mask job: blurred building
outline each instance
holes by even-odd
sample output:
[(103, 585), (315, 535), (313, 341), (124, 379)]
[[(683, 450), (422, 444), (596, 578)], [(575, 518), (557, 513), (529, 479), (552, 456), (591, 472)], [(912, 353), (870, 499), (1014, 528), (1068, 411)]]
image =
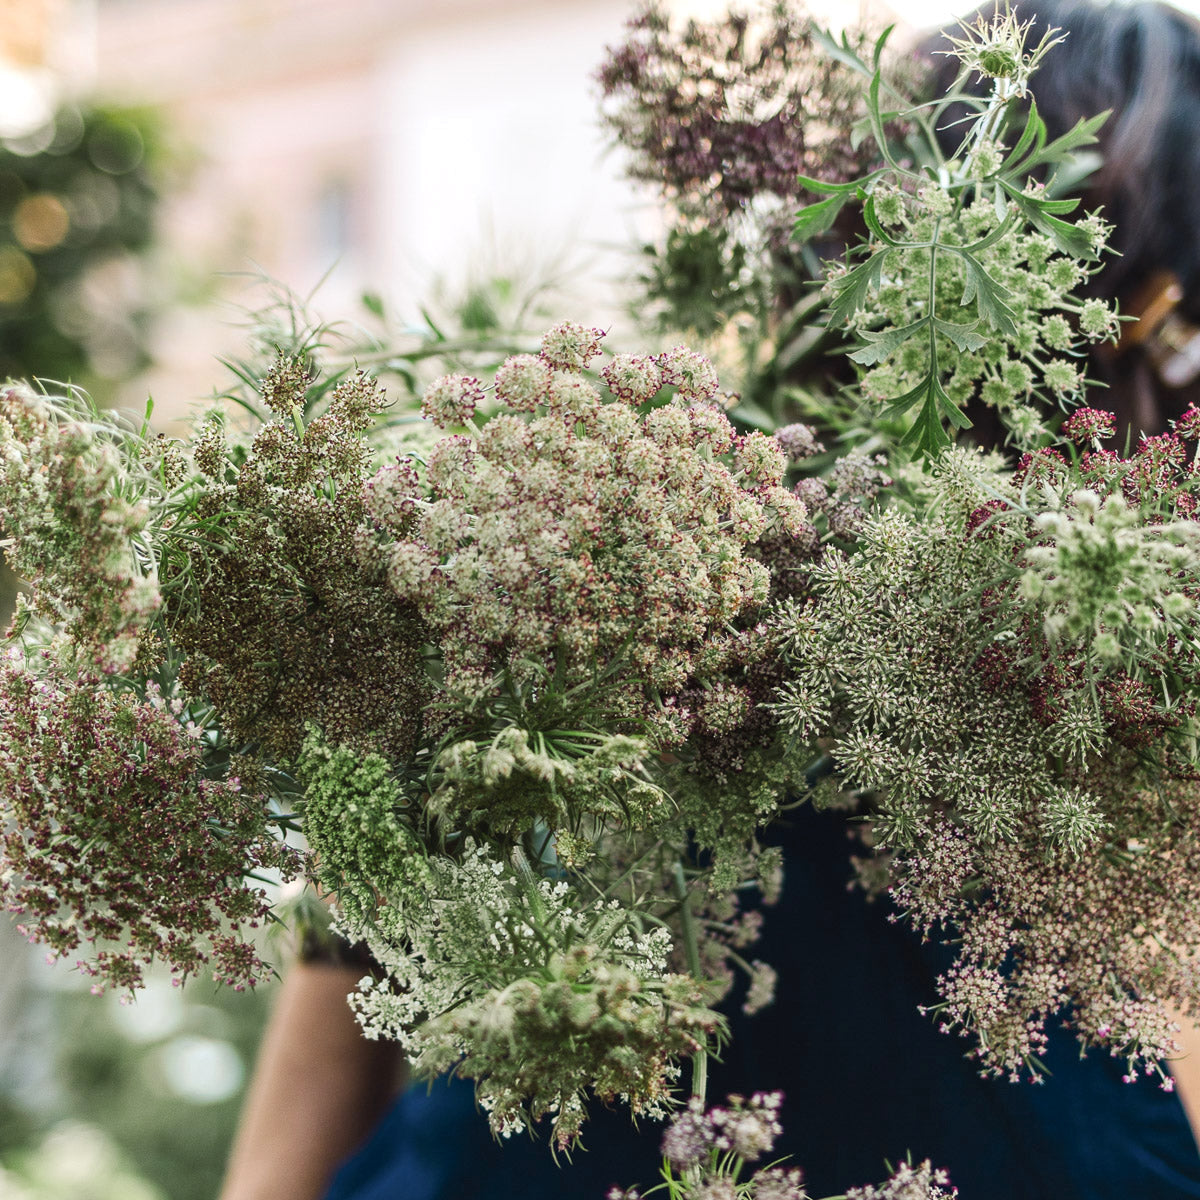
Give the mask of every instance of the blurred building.
[[(349, 316), (363, 291), (378, 292), (402, 313), (427, 296), (436, 277), (456, 287), (496, 271), (548, 278), (566, 273), (582, 281), (580, 303), (609, 307), (604, 284), (623, 270), (638, 227), (638, 203), (597, 130), (592, 76), (608, 43), (616, 42), (629, 7), (625, 0), (438, 0), (98, 0), (94, 9), (94, 89), (108, 99), (158, 107), (191, 157), (182, 188), (165, 206), (164, 233), (176, 277), (201, 289), (216, 273), (260, 270), (303, 294), (324, 278), (317, 305), (326, 315)], [(210, 313), (178, 313), (165, 325), (157, 356), (172, 365), (171, 379), (150, 383), (160, 400), (179, 388), (206, 393), (212, 353), (224, 348)]]

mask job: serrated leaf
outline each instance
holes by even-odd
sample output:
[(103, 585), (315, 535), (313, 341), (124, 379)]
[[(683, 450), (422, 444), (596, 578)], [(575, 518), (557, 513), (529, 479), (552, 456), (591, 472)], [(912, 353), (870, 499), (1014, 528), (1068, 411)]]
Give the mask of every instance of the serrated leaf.
[(971, 253), (964, 250), (958, 253), (966, 268), (965, 287), (960, 303), (964, 306), (974, 305), (984, 321), (999, 332), (1012, 335), (1016, 331), (1015, 314), (1006, 301), (1012, 294), (989, 275), (983, 266)]
[(792, 235), (802, 241), (807, 240), (824, 232), (833, 225), (844, 206), (850, 199), (849, 195), (835, 195), (811, 205), (806, 206), (797, 213)]
[(880, 331), (860, 331), (860, 336), (867, 344), (847, 354), (850, 359), (861, 365), (870, 366), (888, 358), (903, 344), (918, 333), (928, 327), (929, 317), (924, 317), (904, 327), (887, 329)]
[(1039, 214), (1037, 218), (1030, 217), (1031, 223), (1042, 232), (1051, 238), (1060, 252), (1074, 258), (1084, 260), (1094, 260), (1097, 256), (1092, 246), (1091, 237), (1077, 226), (1045, 214)]
[(917, 403), (921, 403), (921, 410), (913, 424), (903, 437), (902, 444), (916, 446), (921, 453), (933, 453), (950, 444), (951, 440), (943, 427), (943, 419), (960, 428), (968, 428), (971, 424), (969, 418), (946, 394), (938, 377), (936, 357), (929, 373), (909, 392), (888, 402), (881, 415), (884, 419), (903, 416)]
[(1050, 238), (1061, 253), (1077, 259), (1094, 260), (1097, 256), (1092, 247), (1090, 236), (1075, 225), (1061, 220), (1042, 209), (1036, 202), (1019, 191), (1012, 184), (1004, 183), (1005, 189), (1024, 215), (1029, 224)]
[(901, 439), (901, 445), (914, 448), (918, 453), (932, 457), (951, 445), (951, 441), (942, 424), (934, 398), (931, 394), (926, 400), (913, 424)]
[(978, 321), (962, 324), (953, 323), (934, 318), (935, 329), (947, 337), (961, 351), (971, 353), (982, 348), (988, 342), (988, 338), (977, 331)]
[(862, 181), (854, 181), (843, 183), (831, 183), (803, 175), (799, 173), (796, 178), (798, 183), (806, 190), (829, 195), (853, 195), (861, 185)]
[(1029, 109), (1024, 129), (1017, 143), (1002, 164), (999, 174), (1011, 174), (1021, 170), (1019, 165), (1021, 157), (1033, 146), (1033, 153), (1036, 154), (1042, 150), (1047, 134), (1046, 126), (1038, 113), (1036, 103), (1031, 96)]
[(886, 419), (905, 415), (918, 402), (929, 399), (932, 374), (925, 376), (916, 386), (900, 396), (889, 400), (881, 413), (881, 417)]
[(1080, 201), (1078, 197), (1056, 199), (1041, 195), (1029, 197), (1030, 201), (1037, 206), (1040, 211), (1056, 215), (1072, 212), (1079, 206)]
[(1111, 110), (1107, 110), (1092, 117), (1081, 120), (1069, 131), (1032, 154), (1021, 166), (1022, 171), (1028, 171), (1038, 166), (1063, 161), (1078, 147), (1094, 144), (1098, 141), (1097, 134), (1109, 117)]
[(947, 395), (935, 371), (933, 378), (933, 395), (940, 416), (958, 428), (962, 429), (969, 428), (972, 423), (963, 410)]
[(891, 250), (887, 248), (872, 254), (868, 259), (840, 278), (829, 282), (838, 295), (829, 308), (829, 325), (838, 325), (851, 318), (857, 309), (864, 306), (873, 288), (878, 288), (883, 268)]

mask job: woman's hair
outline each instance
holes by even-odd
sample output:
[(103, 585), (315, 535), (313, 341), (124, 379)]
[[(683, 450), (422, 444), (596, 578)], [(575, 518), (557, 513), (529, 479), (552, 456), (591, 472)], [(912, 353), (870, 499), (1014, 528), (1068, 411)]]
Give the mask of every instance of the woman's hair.
[[(1026, 44), (1037, 45), (1047, 30), (1058, 29), (1066, 37), (1049, 51), (1031, 82), (1037, 105), (1051, 138), (1066, 132), (1081, 119), (1112, 110), (1098, 137), (1103, 164), (1081, 187), (1083, 209), (1101, 208), (1115, 228), (1111, 244), (1120, 256), (1110, 256), (1091, 284), (1092, 294), (1118, 300), (1124, 313), (1140, 307), (1138, 299), (1161, 272), (1170, 272), (1181, 286), (1180, 315), (1200, 323), (1200, 22), (1162, 3), (1080, 0), (1016, 0), (1017, 19), (1031, 22)], [(1196, 390), (1166, 387), (1139, 351), (1093, 370), (1115, 390), (1111, 400), (1096, 395), (1097, 404), (1122, 407), (1134, 428), (1153, 434), (1187, 405)], [(941, 32), (927, 39), (922, 47), (941, 85), (949, 84), (958, 62), (936, 52), (947, 47)], [(978, 11), (986, 17), (993, 11), (990, 4)]]

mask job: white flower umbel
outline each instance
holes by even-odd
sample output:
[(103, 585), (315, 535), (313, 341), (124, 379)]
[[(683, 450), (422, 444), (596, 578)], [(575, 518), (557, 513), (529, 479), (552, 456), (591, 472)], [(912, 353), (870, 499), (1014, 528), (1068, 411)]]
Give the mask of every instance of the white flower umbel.
[(508, 1136), (545, 1115), (551, 1116), (556, 1140), (564, 1148), (577, 1138), (589, 1089), (605, 1100), (624, 1099), (636, 1114), (662, 1112), (677, 1074), (676, 1057), (693, 1050), (719, 1025), (717, 1016), (702, 1006), (702, 992), (694, 980), (668, 972), (671, 934), (662, 926), (645, 929), (614, 901), (591, 908), (581, 905), (565, 882), (535, 877), (518, 854), (513, 863), (498, 862), (483, 846), (469, 846), (459, 863), (443, 857), (426, 860), (425, 887), (411, 889), (377, 912), (375, 923), (347, 930), (353, 938), (364, 937), (387, 974), (363, 979), (350, 1001), (368, 1038), (389, 1037), (403, 1044), (415, 1075), (428, 1077), (450, 1070), (478, 1080), (478, 1097), (496, 1132)]

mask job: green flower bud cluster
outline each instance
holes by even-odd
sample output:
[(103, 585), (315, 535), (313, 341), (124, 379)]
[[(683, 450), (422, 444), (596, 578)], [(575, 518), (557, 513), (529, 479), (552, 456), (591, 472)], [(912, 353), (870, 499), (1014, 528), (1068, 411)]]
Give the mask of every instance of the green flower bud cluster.
[(1035, 524), (1041, 538), (1024, 552), (1025, 569), (1020, 578), (1020, 591), (1042, 614), (1042, 628), (1049, 641), (1088, 639), (1098, 657), (1109, 662), (1126, 662), (1165, 647), (1167, 639), (1194, 638), (1195, 602), (1185, 581), (1195, 580), (1200, 572), (1200, 527), (1192, 521), (1151, 524), (1118, 493), (1102, 497), (1090, 489), (1080, 489), (1064, 499), (1063, 505), (1038, 514)]
[[(904, 443), (927, 455), (951, 443), (947, 430), (969, 427), (966, 406), (975, 401), (995, 410), (1018, 446), (1044, 445), (1049, 432), (1044, 409), (1079, 403), (1086, 382), (1076, 362), (1088, 344), (1116, 337), (1117, 314), (1102, 301), (1075, 297), (1106, 245), (1109, 227), (1094, 213), (1072, 224), (1063, 218), (1078, 202), (1051, 197), (1040, 177), (1094, 139), (1102, 117), (1083, 122), (1048, 144), (1044, 123), (1031, 106), (1021, 132), (1006, 130), (1014, 99), (1026, 96), (1029, 75), (1057, 39), (1048, 34), (1034, 51), (1023, 48), (1026, 30), (1008, 9), (950, 41), (963, 66), (958, 81), (915, 126), (919, 136), (903, 151), (889, 143), (881, 101), (884, 79), (844, 44), (838, 55), (870, 78), (869, 121), (883, 165), (858, 181), (834, 184), (815, 179), (802, 181), (825, 198), (801, 211), (795, 233), (810, 238), (831, 227), (844, 206), (862, 196), (867, 238), (840, 263), (829, 264), (825, 284), (830, 326), (852, 332), (864, 343), (848, 357), (861, 368), (862, 395), (889, 420), (905, 420)], [(953, 104), (971, 111), (959, 149), (947, 160), (936, 133)], [(991, 94), (981, 100), (964, 86), (972, 71), (992, 80)], [(923, 106), (902, 103), (913, 114)]]

